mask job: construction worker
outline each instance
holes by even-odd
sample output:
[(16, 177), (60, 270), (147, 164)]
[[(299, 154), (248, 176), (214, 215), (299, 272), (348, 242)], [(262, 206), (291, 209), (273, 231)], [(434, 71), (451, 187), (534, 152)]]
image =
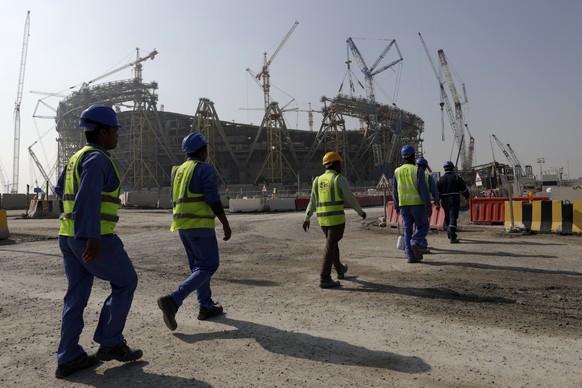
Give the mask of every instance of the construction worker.
[[(416, 166), (421, 167), (425, 170), (425, 181), (429, 188), (429, 192), (432, 196), (434, 205), (437, 212), (440, 210), (440, 204), (438, 192), (437, 183), (429, 172), (430, 168), (427, 160), (421, 157), (416, 160)], [(430, 253), (428, 246), (428, 242), (426, 238), (421, 244), (421, 249), (423, 254)]]
[(345, 202), (349, 205), (365, 220), (366, 214), (360, 206), (350, 188), (346, 177), (341, 174), (343, 160), (337, 152), (328, 152), (323, 157), (322, 164), (326, 169), (325, 173), (315, 178), (313, 182), (310, 199), (303, 224), (303, 228), (306, 233), (309, 228), (311, 215), (316, 212), (318, 222), (326, 237), (326, 244), (320, 274), (320, 288), (331, 288), (340, 286), (340, 282), (331, 279), (331, 267), (335, 268), (338, 279), (343, 279), (348, 269), (347, 264), (342, 264), (340, 260), (339, 242), (343, 237), (346, 220), (344, 209)]
[(177, 327), (175, 316), (184, 301), (192, 292), (196, 291), (199, 307), (198, 320), (205, 320), (223, 313), (223, 307), (212, 299), (211, 285), (211, 279), (219, 266), (219, 255), (218, 244), (215, 231), (215, 218), (219, 219), (222, 225), (224, 234), (223, 240), (228, 241), (231, 236), (231, 229), (220, 199), (217, 183), (216, 173), (213, 167), (206, 163), (208, 156), (208, 141), (200, 132), (192, 132), (183, 139), (182, 146), (182, 151), (187, 154), (187, 160), (180, 166), (174, 167), (172, 171), (172, 185), (173, 219), (171, 226), (171, 231), (178, 231), (186, 252), (191, 272), (190, 276), (171, 293), (157, 299), (158, 306), (162, 311), (165, 324), (173, 332)]
[(439, 180), (438, 185), (437, 183), (441, 203), (445, 214), (445, 224), (447, 228), (447, 233), (450, 243), (459, 243), (459, 239), (457, 237), (457, 222), (460, 206), (460, 194), (467, 200), (471, 196), (464, 180), (453, 171), (455, 167), (452, 161), (446, 161), (443, 166), (445, 173)]
[[(413, 146), (409, 145), (404, 145), (401, 150), (401, 155), (403, 159), (403, 164), (394, 171), (393, 188), (394, 207), (396, 211), (402, 218), (404, 233), (404, 239), (405, 253), (408, 263), (415, 263), (420, 262), (423, 258), (422, 245), (426, 238), (429, 228), (429, 218), (432, 213), (432, 205), (430, 201), (429, 191), (424, 169), (415, 165), (415, 150)], [(413, 236), (413, 225), (416, 225), (416, 231)]]
[[(143, 354), (142, 350), (129, 348), (124, 338), (123, 331), (138, 281), (137, 275), (120, 239), (114, 232), (118, 218), (120, 177), (108, 151), (117, 147), (119, 124), (116, 113), (111, 107), (103, 105), (92, 105), (80, 115), (80, 127), (84, 128), (87, 144), (72, 156), (58, 181), (55, 191), (62, 201), (63, 213), (60, 218), (59, 245), (63, 255), (64, 268), (68, 282), (62, 315), (61, 336), (57, 357), (56, 378), (63, 378), (80, 370), (97, 365), (101, 361), (117, 360), (125, 362), (138, 360)], [(95, 355), (88, 355), (78, 342), (84, 325), (83, 313), (88, 301), (95, 276), (111, 284), (111, 293), (104, 302), (93, 340), (101, 345)]]

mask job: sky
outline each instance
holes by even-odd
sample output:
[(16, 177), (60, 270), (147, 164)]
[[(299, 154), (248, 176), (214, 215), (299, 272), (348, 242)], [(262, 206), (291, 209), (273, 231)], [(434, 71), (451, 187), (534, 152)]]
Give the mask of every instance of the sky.
[[(582, 77), (579, 70), (582, 62), (582, 2), (567, 0), (351, 0), (244, 0), (201, 1), (195, 0), (103, 0), (96, 2), (72, 0), (24, 0), (6, 3), (0, 16), (1, 69), (0, 120), (4, 129), (0, 150), (1, 169), (6, 186), (14, 187), (14, 108), (17, 97), (26, 13), (30, 10), (30, 31), (22, 92), (18, 190), (24, 193), (27, 185), (45, 184), (29, 153), (29, 146), (55, 181), (56, 135), (54, 119), (32, 117), (54, 115), (50, 107), (56, 108), (59, 99), (33, 92), (59, 93), (77, 90), (81, 84), (135, 61), (138, 47), (142, 58), (156, 48), (158, 56), (143, 63), (144, 82), (158, 81), (159, 106), (168, 111), (194, 115), (200, 97), (212, 100), (221, 120), (260, 124), (262, 117), (263, 91), (245, 69), (260, 72), (266, 51), (268, 59), (297, 20), (299, 24), (269, 65), (273, 98), (283, 107), (320, 110), (322, 96), (335, 97), (345, 79), (342, 91), (347, 94), (347, 39), (351, 37), (369, 66), (393, 38), (403, 57), (402, 64), (376, 75), (374, 86), (377, 101), (392, 104), (421, 117), (425, 122), (424, 153), (433, 170), (440, 170), (443, 162), (457, 157), (453, 150), (453, 133), (445, 115), (444, 142), (441, 124), (439, 85), (419, 37), (420, 32), (436, 64), (438, 49), (443, 49), (457, 77), (457, 89), (464, 82), (468, 98), (466, 119), (475, 141), (475, 165), (496, 161), (508, 163), (491, 134), (512, 147), (524, 165), (531, 164), (535, 174), (561, 168), (565, 176), (582, 177), (582, 116)], [(306, 112), (286, 112), (287, 127), (309, 130)], [(104, 82), (133, 78), (130, 66), (99, 81)], [(364, 77), (355, 61), (351, 64), (354, 79), (364, 83)], [(314, 130), (318, 131), (323, 116), (314, 112)], [(354, 94), (365, 98), (366, 90), (359, 88)], [(392, 48), (386, 58), (396, 54)]]

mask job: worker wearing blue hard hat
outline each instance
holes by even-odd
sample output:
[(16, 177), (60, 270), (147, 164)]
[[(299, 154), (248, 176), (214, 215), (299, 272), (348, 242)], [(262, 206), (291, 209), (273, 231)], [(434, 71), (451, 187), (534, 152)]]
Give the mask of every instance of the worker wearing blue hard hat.
[[(430, 199), (428, 185), (426, 182), (424, 168), (415, 165), (415, 148), (411, 145), (404, 145), (401, 150), (401, 156), (403, 159), (403, 164), (394, 171), (393, 190), (394, 207), (396, 211), (402, 218), (404, 234), (404, 247), (405, 253), (408, 263), (415, 263), (420, 262), (423, 258), (422, 245), (425, 240), (429, 230), (429, 218), (432, 213), (432, 205)], [(413, 226), (416, 226), (416, 231), (413, 235)]]
[(217, 302), (212, 299), (211, 279), (219, 266), (219, 255), (218, 244), (215, 231), (215, 218), (219, 219), (223, 227), (224, 241), (230, 240), (231, 230), (219, 194), (215, 169), (206, 162), (208, 158), (208, 140), (199, 132), (192, 132), (183, 139), (181, 151), (187, 154), (187, 160), (181, 165), (173, 168), (171, 180), (172, 184), (173, 218), (170, 230), (178, 232), (185, 249), (191, 273), (175, 290), (157, 300), (158, 306), (162, 311), (165, 324), (172, 331), (177, 328), (176, 313), (190, 294), (196, 290), (199, 309), (197, 318), (202, 321), (223, 313), (223, 307)]
[[(59, 245), (63, 255), (63, 263), (68, 282), (62, 315), (61, 337), (57, 353), (57, 363), (56, 378), (63, 378), (80, 370), (91, 367), (102, 361), (116, 360), (125, 362), (134, 361), (142, 357), (143, 352), (138, 349), (130, 349), (126, 343), (123, 332), (138, 281), (136, 272), (120, 238), (114, 233), (118, 219), (119, 197), (121, 179), (108, 151), (117, 147), (118, 130), (121, 126), (114, 110), (108, 106), (95, 104), (81, 113), (79, 126), (84, 129), (87, 144), (71, 157), (54, 190), (62, 201), (64, 211), (60, 218)], [(79, 343), (80, 336), (83, 329), (83, 313), (88, 302), (95, 276), (111, 284), (111, 293), (104, 302), (93, 340), (100, 345), (96, 355), (88, 355)]]
[(449, 160), (444, 162), (443, 167), (445, 173), (439, 180), (437, 185), (442, 206), (445, 213), (445, 224), (447, 228), (447, 235), (451, 243), (459, 243), (459, 240), (457, 236), (457, 223), (460, 207), (460, 195), (463, 195), (464, 198), (468, 200), (470, 196), (469, 191), (463, 178), (458, 175), (454, 172), (455, 167), (453, 162)]

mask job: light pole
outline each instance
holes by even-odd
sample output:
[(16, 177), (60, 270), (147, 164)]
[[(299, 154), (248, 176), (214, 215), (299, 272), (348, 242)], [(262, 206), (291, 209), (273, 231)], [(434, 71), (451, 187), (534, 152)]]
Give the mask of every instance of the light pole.
[(540, 191), (544, 192), (543, 191), (543, 180), (542, 165), (545, 161), (546, 160), (542, 157), (538, 157), (540, 158), (537, 158), (537, 163), (539, 164), (540, 168)]

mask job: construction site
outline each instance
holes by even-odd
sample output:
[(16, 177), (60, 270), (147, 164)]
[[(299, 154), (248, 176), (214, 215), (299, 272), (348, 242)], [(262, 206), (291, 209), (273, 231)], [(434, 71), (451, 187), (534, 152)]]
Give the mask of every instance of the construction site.
[[(346, 40), (346, 74), (337, 95), (320, 97), (320, 107), (303, 110), (281, 106), (271, 96), (270, 65), (298, 26), (296, 21), (269, 56), (265, 51), (260, 71), (246, 70), (262, 91), (264, 104), (262, 122), (258, 125), (220, 120), (220, 103), (205, 97), (193, 97), (191, 112), (168, 112), (158, 102), (158, 82), (145, 80), (143, 66), (149, 60), (154, 60), (158, 53), (155, 49), (143, 57), (136, 48), (135, 60), (105, 73), (65, 93), (38, 93), (45, 96), (38, 101), (33, 117), (54, 120), (57, 137), (57, 154), (54, 165), (42, 165), (32, 148), (35, 143), (28, 147), (29, 154), (44, 182), (37, 182), (36, 193), (47, 191), (50, 196), (58, 175), (72, 155), (85, 144), (85, 137), (78, 127), (78, 119), (82, 111), (92, 104), (104, 104), (114, 107), (124, 130), (119, 132), (119, 143), (111, 155), (121, 174), (123, 191), (164, 193), (169, 190), (171, 169), (182, 162), (181, 141), (189, 132), (196, 131), (203, 133), (210, 142), (208, 162), (215, 167), (221, 188), (251, 193), (265, 187), (285, 189), (295, 195), (308, 190), (313, 177), (321, 173), (321, 158), (328, 150), (338, 151), (344, 159), (343, 173), (356, 187), (375, 187), (382, 175), (389, 178), (401, 161), (399, 151), (403, 144), (411, 144), (417, 149), (417, 156), (423, 156), (424, 120), (416, 114), (400, 108), (394, 103), (388, 104), (378, 102), (375, 95), (378, 88), (375, 78), (388, 69), (399, 75), (403, 59), (396, 40), (385, 40), (385, 45), (370, 66), (351, 37)], [(444, 51), (437, 50), (438, 62), (433, 59), (420, 32), (419, 37), (440, 87), (441, 124), (444, 138), (446, 116), (453, 134), (454, 161), (458, 171), (468, 183), (487, 195), (499, 195), (510, 186), (515, 194), (540, 189), (544, 173), (540, 159), (540, 176), (537, 181), (530, 165), (521, 162), (512, 148), (492, 135), (507, 160), (474, 166), (475, 140), (469, 129), (466, 113), (468, 102), (464, 83), (458, 86)], [(24, 78), (30, 21), (27, 14), (23, 41), (18, 92), (15, 105), (14, 146), (12, 182), (8, 182), (0, 170), (1, 183), (5, 193), (18, 194), (20, 149), (20, 107)], [(288, 111), (309, 113), (309, 128), (289, 128), (284, 116)], [(133, 79), (105, 81), (124, 69), (132, 69)], [(38, 107), (47, 106), (53, 113), (48, 116), (38, 113)], [(561, 185), (561, 174), (555, 174), (551, 177), (552, 184)], [(46, 101), (49, 97), (61, 98), (54, 107)], [(352, 69), (354, 62), (360, 69)], [(321, 120), (314, 120), (315, 112)]]

